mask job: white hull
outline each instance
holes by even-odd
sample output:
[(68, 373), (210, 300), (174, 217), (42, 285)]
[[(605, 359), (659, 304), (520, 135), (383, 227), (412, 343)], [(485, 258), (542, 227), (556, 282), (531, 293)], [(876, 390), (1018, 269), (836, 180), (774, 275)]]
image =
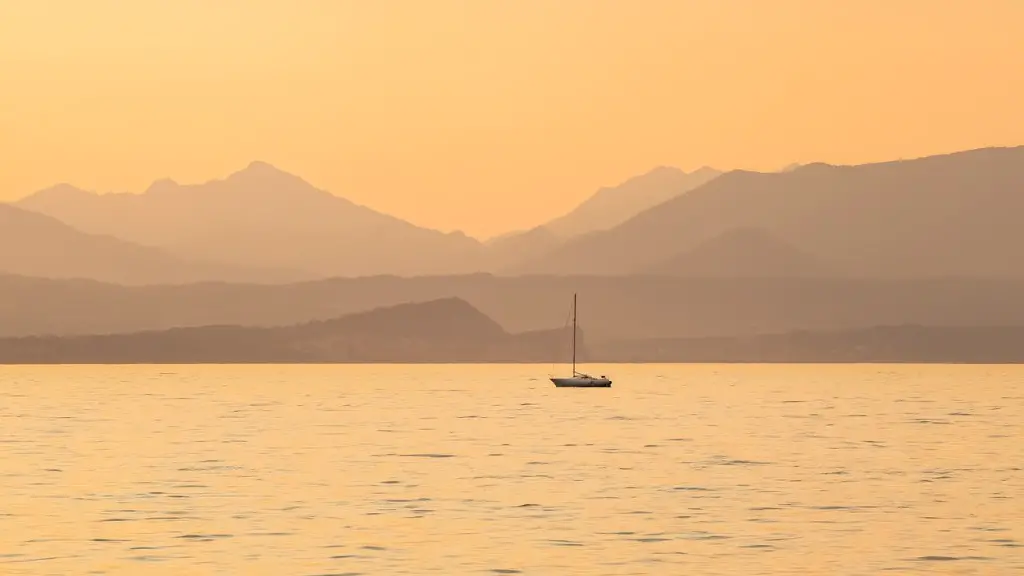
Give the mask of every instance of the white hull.
[(611, 387), (612, 381), (606, 378), (582, 377), (565, 377), (561, 378), (553, 377), (550, 379), (556, 387), (578, 387), (582, 388), (601, 387)]

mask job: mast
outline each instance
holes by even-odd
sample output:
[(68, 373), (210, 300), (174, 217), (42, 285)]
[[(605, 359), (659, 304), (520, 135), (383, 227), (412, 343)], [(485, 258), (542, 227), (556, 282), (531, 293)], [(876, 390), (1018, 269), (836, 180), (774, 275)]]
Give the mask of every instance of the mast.
[(576, 357), (576, 339), (577, 319), (577, 315), (576, 311), (577, 307), (577, 294), (574, 292), (573, 307), (573, 323), (572, 346), (572, 374), (574, 377), (576, 373), (575, 369)]

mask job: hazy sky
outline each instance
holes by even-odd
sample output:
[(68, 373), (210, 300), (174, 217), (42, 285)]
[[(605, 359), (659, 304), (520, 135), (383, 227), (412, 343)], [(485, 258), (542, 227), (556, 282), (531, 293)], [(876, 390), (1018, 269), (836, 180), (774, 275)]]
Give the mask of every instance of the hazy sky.
[(154, 179), (167, 176), (184, 183), (222, 177), (256, 159), (269, 161), (337, 194), (422, 225), (486, 235), (535, 224), (566, 211), (594, 191), (660, 164), (773, 170), (795, 161), (857, 163), (995, 145), (1024, 145), (1024, 0), (0, 0), (0, 200), (15, 198), (62, 180), (98, 191), (141, 191)]

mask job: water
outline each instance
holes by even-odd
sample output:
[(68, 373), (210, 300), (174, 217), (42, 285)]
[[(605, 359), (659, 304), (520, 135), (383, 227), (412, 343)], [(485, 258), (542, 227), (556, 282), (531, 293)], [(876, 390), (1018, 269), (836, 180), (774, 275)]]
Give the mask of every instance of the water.
[(545, 379), (550, 366), (388, 366), (0, 367), (0, 574), (245, 574), (250, 575), (429, 574), (743, 575), (758, 574), (1018, 574), (1024, 567), (1024, 368), (963, 366), (645, 366), (598, 367), (616, 380), (613, 389), (556, 389)]

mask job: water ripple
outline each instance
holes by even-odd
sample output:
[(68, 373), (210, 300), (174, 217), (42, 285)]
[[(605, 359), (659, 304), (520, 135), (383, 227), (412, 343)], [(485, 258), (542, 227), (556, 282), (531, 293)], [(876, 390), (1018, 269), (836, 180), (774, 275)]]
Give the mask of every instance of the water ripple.
[(1024, 403), (1019, 393), (1024, 367), (918, 366), (613, 366), (617, 386), (597, 393), (564, 394), (538, 375), (538, 366), (515, 366), (181, 366), (5, 367), (0, 397), (0, 479), (0, 574), (15, 576), (46, 574), (297, 574), (311, 576), (357, 576), (375, 574), (751, 575), (755, 574), (1024, 573), (1024, 473)]

